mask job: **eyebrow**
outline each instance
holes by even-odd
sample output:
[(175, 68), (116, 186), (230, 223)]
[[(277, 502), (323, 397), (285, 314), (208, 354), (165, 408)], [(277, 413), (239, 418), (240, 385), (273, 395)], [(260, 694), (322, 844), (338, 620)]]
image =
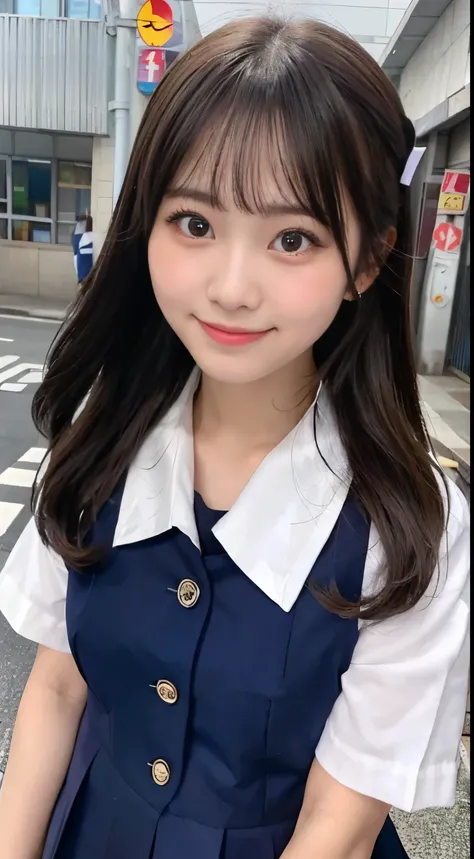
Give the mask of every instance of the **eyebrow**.
[[(177, 186), (168, 190), (165, 195), (167, 199), (186, 198), (204, 204), (222, 211), (226, 211), (224, 206), (212, 195), (208, 192), (185, 186)], [(314, 220), (314, 214), (307, 208), (298, 205), (298, 204), (293, 205), (283, 202), (269, 204), (262, 207), (263, 213), (267, 215), (297, 215), (309, 217)]]

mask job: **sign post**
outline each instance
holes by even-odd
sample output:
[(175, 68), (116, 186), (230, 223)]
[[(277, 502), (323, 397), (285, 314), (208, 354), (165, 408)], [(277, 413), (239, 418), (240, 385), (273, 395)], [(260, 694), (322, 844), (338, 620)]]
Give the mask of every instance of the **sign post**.
[(139, 91), (146, 95), (150, 95), (161, 80), (166, 70), (165, 51), (146, 48), (139, 51), (138, 60), (138, 65), (137, 84)]

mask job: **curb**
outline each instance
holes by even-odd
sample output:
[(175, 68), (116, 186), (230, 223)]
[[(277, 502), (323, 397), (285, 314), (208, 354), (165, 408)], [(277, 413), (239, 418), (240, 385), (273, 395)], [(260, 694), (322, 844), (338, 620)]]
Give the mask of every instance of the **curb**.
[(0, 314), (10, 316), (14, 318), (32, 318), (41, 319), (49, 321), (57, 321), (61, 322), (64, 320), (66, 311), (65, 310), (38, 308), (39, 309), (12, 307), (13, 306), (4, 307), (0, 305)]
[(447, 458), (456, 460), (459, 463), (458, 472), (461, 478), (470, 486), (470, 463), (469, 463), (462, 459), (462, 454), (460, 457), (460, 452), (455, 453), (449, 448), (433, 436), (430, 436), (431, 443), (436, 454)]

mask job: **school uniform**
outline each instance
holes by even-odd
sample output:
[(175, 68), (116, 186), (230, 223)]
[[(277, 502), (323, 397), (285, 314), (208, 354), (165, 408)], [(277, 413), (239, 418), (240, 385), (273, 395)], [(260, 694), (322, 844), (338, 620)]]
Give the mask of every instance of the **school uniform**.
[(93, 245), (93, 232), (84, 232), (82, 236), (80, 236), (76, 260), (77, 262), (77, 274), (78, 282), (80, 283), (85, 279), (92, 269), (94, 260), (93, 256), (94, 252)]
[[(0, 609), (20, 635), (73, 655), (90, 691), (69, 770), (52, 816), (42, 859), (278, 859), (293, 833), (314, 753), (327, 771), (345, 786), (408, 811), (454, 803), (458, 748), (466, 701), (468, 664), (468, 511), (462, 495), (452, 486), (447, 534), (441, 549), (439, 574), (423, 601), (404, 615), (375, 624), (340, 618), (324, 609), (312, 595), (309, 585), (336, 582), (344, 595), (354, 600), (375, 590), (383, 558), (378, 536), (352, 495), (347, 460), (324, 389), (319, 397), (316, 447), (313, 431), (313, 409), (263, 461), (229, 512), (211, 511), (193, 489), (192, 400), (198, 377), (194, 374), (177, 403), (147, 439), (118, 489), (99, 515), (92, 538), (111, 548), (103, 562), (80, 574), (42, 545), (31, 522), (12, 553), (0, 580)], [(380, 835), (372, 859), (402, 859), (407, 856), (389, 819)]]

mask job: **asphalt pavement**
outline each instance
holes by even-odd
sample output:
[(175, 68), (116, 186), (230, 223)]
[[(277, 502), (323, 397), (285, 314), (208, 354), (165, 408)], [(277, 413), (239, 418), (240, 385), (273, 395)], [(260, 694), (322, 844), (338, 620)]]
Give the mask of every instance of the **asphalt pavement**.
[[(31, 485), (42, 457), (45, 444), (33, 425), (30, 412), (33, 393), (37, 389), (48, 348), (58, 329), (58, 324), (47, 321), (0, 316), (0, 571), (30, 516)], [(35, 654), (35, 646), (15, 634), (0, 614), (0, 772), (4, 765), (18, 703)]]

